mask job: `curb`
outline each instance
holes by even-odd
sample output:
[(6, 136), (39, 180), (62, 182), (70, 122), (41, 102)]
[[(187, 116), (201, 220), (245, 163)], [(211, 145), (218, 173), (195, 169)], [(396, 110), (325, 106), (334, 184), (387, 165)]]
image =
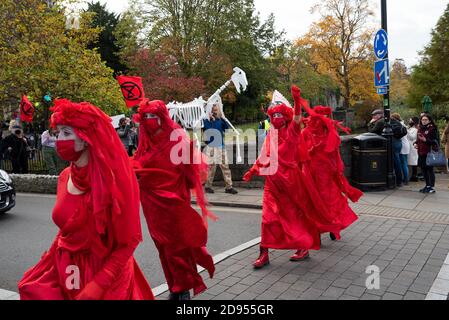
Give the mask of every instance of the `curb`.
[[(260, 210), (262, 209), (262, 205), (255, 204), (241, 203), (234, 203), (214, 201), (209, 201), (209, 204), (213, 206), (222, 207), (240, 208), (251, 209), (256, 209)], [(192, 200), (191, 203), (196, 205), (198, 203), (194, 200)]]
[[(222, 253), (220, 253), (214, 256), (213, 259), (214, 264), (217, 264), (222, 261), (232, 256), (248, 249), (254, 246), (259, 244), (261, 240), (261, 237), (259, 237), (254, 239), (226, 251)], [(168, 291), (168, 287), (167, 283), (164, 283), (155, 288), (152, 289), (153, 293), (155, 297), (159, 296), (164, 293)], [(198, 266), (198, 271), (199, 273), (205, 270), (204, 268)]]

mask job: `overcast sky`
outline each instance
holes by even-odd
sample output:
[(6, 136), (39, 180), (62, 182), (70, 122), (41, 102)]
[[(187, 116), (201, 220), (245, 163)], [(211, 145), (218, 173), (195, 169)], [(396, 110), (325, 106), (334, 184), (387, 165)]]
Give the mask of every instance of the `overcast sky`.
[[(418, 51), (422, 50), (425, 45), (429, 43), (431, 29), (434, 28), (439, 18), (443, 13), (449, 2), (449, 0), (388, 0), (388, 23), (390, 47), (390, 59), (403, 58), (409, 67), (419, 61)], [(317, 20), (318, 16), (310, 14), (310, 8), (319, 1), (316, 0), (255, 0), (256, 8), (264, 19), (271, 13), (275, 13), (277, 29), (285, 29), (288, 39), (293, 40), (305, 34), (308, 30), (310, 24)], [(118, 13), (127, 9), (127, 0), (100, 0), (101, 2), (106, 3), (108, 8)], [(373, 10), (378, 13), (373, 22), (374, 25), (380, 27), (380, 0), (371, 0), (373, 5)]]

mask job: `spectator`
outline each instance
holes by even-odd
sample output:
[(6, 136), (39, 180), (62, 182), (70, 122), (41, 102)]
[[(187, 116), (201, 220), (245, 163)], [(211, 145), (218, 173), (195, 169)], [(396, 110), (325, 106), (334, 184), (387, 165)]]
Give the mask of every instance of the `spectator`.
[(214, 193), (212, 186), (215, 175), (217, 165), (219, 165), (222, 171), (225, 182), (225, 193), (235, 194), (239, 193), (232, 186), (232, 179), (231, 172), (229, 168), (227, 154), (224, 141), (225, 130), (229, 128), (228, 124), (223, 119), (218, 105), (214, 105), (212, 109), (212, 114), (209, 115), (209, 120), (204, 120), (204, 126), (206, 143), (207, 145), (204, 151), (208, 158), (209, 169), (207, 181), (205, 187), (205, 191), (208, 193)]
[(7, 152), (11, 161), (13, 169), (13, 173), (20, 174), (24, 174), (28, 173), (28, 158), (30, 150), (26, 139), (23, 134), (23, 131), (21, 126), (16, 125), (12, 127), (12, 134), (8, 136), (4, 140), (3, 147), (2, 151)]
[(446, 116), (446, 127), (443, 133), (443, 136), (441, 142), (443, 146), (444, 143), (445, 147), (445, 154), (446, 158), (448, 161), (448, 167), (447, 169), (449, 173), (449, 116)]
[(133, 156), (134, 150), (136, 150), (138, 146), (137, 142), (138, 138), (138, 135), (137, 128), (133, 122), (131, 122), (130, 125), (130, 130), (129, 134), (130, 138), (130, 143), (128, 149), (128, 154), (129, 156)]
[(259, 140), (258, 138), (259, 149), (259, 151), (264, 142), (271, 125), (270, 120), (270, 118), (267, 113), (269, 105), (264, 107), (261, 107), (261, 109), (264, 114), (266, 118), (265, 120), (259, 122), (258, 129), (258, 134)]
[(68, 163), (60, 158), (56, 151), (57, 129), (50, 129), (45, 131), (44, 131), (41, 137), (41, 142), (43, 155), (48, 171), (48, 175), (59, 175), (64, 168), (67, 167)]
[(403, 174), (401, 158), (402, 144), (402, 138), (407, 134), (407, 130), (401, 123), (398, 119), (400, 119), (399, 114), (392, 114), (390, 121), (391, 128), (393, 132), (392, 142), (392, 146), (394, 165), (394, 169), (396, 177), (396, 183), (397, 187), (401, 187), (403, 184)]
[(418, 130), (417, 141), (415, 145), (418, 151), (419, 158), (418, 159), (418, 164), (421, 168), (426, 182), (426, 186), (419, 191), (423, 193), (435, 193), (435, 177), (434, 170), (433, 166), (427, 166), (426, 161), (427, 155), (433, 147), (438, 146), (437, 139), (437, 127), (434, 122), (430, 115), (423, 115), (420, 119), (419, 129)]
[(372, 112), (372, 119), (369, 123), (368, 126), (368, 130), (370, 133), (374, 133), (379, 135), (383, 135), (382, 134), (384, 127), (385, 122), (384, 121), (384, 113), (381, 109), (377, 109)]
[[(408, 185), (409, 174), (408, 169), (408, 155), (410, 152), (410, 144), (407, 137), (408, 131), (405, 126), (404, 122), (401, 117), (399, 113), (392, 113), (391, 116), (391, 120), (399, 123), (396, 123), (397, 126), (401, 125), (401, 128), (396, 128), (396, 137), (394, 134), (393, 140), (393, 145), (400, 142), (401, 148), (399, 151), (399, 159), (400, 163), (399, 168), (401, 179), (402, 180), (398, 180), (398, 185), (405, 184), (403, 185)], [(394, 128), (392, 123), (392, 129)], [(402, 134), (403, 136), (399, 138)], [(395, 139), (398, 141), (394, 141)], [(395, 134), (395, 132), (392, 133)]]
[(412, 172), (411, 176), (409, 180), (414, 182), (418, 182), (419, 181), (418, 176), (418, 154), (417, 150), (414, 146), (417, 140), (417, 136), (419, 123), (419, 119), (418, 117), (414, 117), (409, 119), (409, 126), (408, 130), (407, 139), (411, 147), (410, 152), (408, 156), (408, 165), (412, 168)]
[(31, 160), (34, 160), (36, 156), (37, 142), (35, 132), (32, 124), (29, 123), (25, 125), (25, 128), (24, 135), (30, 148), (30, 152), (29, 157)]
[(119, 121), (119, 128), (116, 129), (117, 132), (124, 147), (128, 154), (129, 156), (130, 136), (130, 126), (128, 120), (125, 118), (121, 118)]

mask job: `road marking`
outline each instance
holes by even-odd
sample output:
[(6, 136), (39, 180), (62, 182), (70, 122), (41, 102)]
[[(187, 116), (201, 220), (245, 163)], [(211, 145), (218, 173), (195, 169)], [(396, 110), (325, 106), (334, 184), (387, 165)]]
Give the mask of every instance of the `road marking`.
[(55, 199), (56, 197), (56, 195), (43, 194), (33, 193), (16, 193), (16, 196), (25, 197), (42, 198), (46, 198)]
[[(257, 209), (249, 208), (227, 207), (213, 206), (208, 207), (208, 209), (212, 211), (223, 212), (233, 212), (246, 213), (257, 214), (261, 214), (261, 210)], [(195, 210), (200, 211), (201, 209), (196, 205), (192, 205), (192, 206)]]
[[(217, 264), (222, 261), (232, 256), (252, 247), (260, 243), (261, 239), (261, 237), (259, 237), (252, 240), (233, 248), (222, 253), (218, 254), (213, 257), (214, 264)], [(154, 296), (158, 296), (168, 291), (168, 287), (167, 283), (165, 283), (153, 289), (152, 288)], [(198, 267), (198, 272), (201, 272), (205, 270), (204, 268), (200, 267)]]
[[(234, 255), (243, 251), (260, 243), (261, 238), (259, 237), (252, 240), (233, 248), (222, 253), (218, 254), (213, 257), (214, 264), (217, 264), (222, 261)], [(0, 300), (18, 300), (19, 298), (18, 293), (11, 291), (4, 290), (0, 289)], [(152, 289), (154, 296), (158, 296), (168, 291), (168, 284), (164, 283), (155, 288)], [(205, 269), (201, 267), (198, 267), (198, 272), (204, 271)]]
[(18, 293), (11, 291), (0, 289), (0, 300), (19, 300), (20, 298), (18, 294)]
[(448, 300), (449, 292), (449, 254), (448, 254), (441, 268), (439, 273), (427, 295), (425, 300)]

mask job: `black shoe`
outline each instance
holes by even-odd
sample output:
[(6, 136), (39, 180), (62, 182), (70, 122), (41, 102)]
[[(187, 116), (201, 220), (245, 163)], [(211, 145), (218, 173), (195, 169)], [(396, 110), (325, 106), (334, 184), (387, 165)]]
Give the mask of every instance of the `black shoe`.
[(238, 193), (239, 192), (235, 189), (231, 187), (231, 188), (225, 190), (225, 193), (234, 194), (234, 195)]
[(336, 236), (332, 233), (330, 233), (330, 238), (333, 242), (334, 241), (336, 240)]
[(179, 294), (177, 293), (170, 292), (168, 299), (168, 300), (175, 301), (179, 300)]
[(437, 192), (436, 191), (433, 187), (429, 187), (431, 188), (428, 188), (426, 193), (432, 194)]
[(420, 193), (427, 193), (427, 192), (429, 188), (428, 186), (425, 187), (419, 190)]
[(190, 292), (188, 291), (184, 291), (186, 292), (176, 293), (170, 292), (168, 299), (169, 300), (173, 301), (190, 300)]
[(189, 291), (187, 291), (179, 293), (179, 299), (177, 299), (181, 301), (186, 300), (191, 300), (190, 293)]
[(206, 187), (205, 190), (206, 193), (213, 194), (214, 192), (214, 190), (212, 188), (208, 187)]

